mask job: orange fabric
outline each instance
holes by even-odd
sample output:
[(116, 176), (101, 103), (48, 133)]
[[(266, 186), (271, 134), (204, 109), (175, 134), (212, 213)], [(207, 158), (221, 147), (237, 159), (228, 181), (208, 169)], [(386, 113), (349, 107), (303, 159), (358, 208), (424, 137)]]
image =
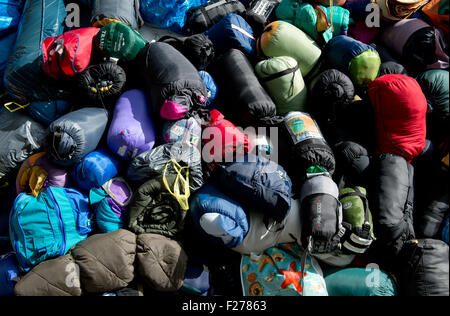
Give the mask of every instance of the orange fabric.
[(432, 1), (423, 7), (422, 11), (432, 20), (433, 24), (440, 28), (448, 33), (449, 33), (449, 15), (447, 14), (439, 14), (439, 9), (440, 1), (442, 0), (432, 0)]
[[(272, 38), (277, 30), (279, 25), (278, 21), (275, 21), (268, 25), (265, 29), (266, 30), (271, 27), (272, 28), (270, 31), (264, 32), (258, 40), (261, 44), (261, 49), (264, 51), (271, 41)], [(264, 53), (259, 51), (259, 49), (260, 45), (257, 45), (257, 53), (258, 55), (262, 53)]]

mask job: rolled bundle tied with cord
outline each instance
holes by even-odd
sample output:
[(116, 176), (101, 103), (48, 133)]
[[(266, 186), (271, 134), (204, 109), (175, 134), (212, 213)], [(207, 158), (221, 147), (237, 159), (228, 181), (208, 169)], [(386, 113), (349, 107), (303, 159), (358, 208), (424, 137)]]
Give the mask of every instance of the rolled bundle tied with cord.
[(376, 3), (379, 7), (381, 11), (383, 18), (390, 21), (398, 21), (410, 18), (413, 14), (420, 10), (423, 7), (428, 4), (432, 0), (371, 0), (372, 3)]
[(74, 165), (82, 159), (88, 154), (96, 149), (105, 131), (108, 120), (108, 114), (106, 110), (99, 108), (84, 108), (82, 109), (68, 113), (51, 124), (48, 131), (45, 142), (45, 149), (51, 161), (57, 165), (65, 167), (69, 167)]

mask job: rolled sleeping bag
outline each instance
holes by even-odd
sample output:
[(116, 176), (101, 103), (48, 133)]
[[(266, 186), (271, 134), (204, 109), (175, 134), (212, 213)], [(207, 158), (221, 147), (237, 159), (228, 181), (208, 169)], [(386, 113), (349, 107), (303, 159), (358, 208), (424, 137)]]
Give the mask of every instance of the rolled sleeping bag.
[(185, 56), (169, 44), (160, 42), (156, 42), (149, 45), (146, 52), (142, 67), (147, 91), (150, 95), (153, 115), (158, 115), (167, 120), (176, 120), (193, 116), (198, 112), (202, 112), (205, 107), (207, 92), (206, 88), (197, 70)]
[(349, 36), (357, 40), (366, 44), (374, 43), (381, 32), (381, 28), (373, 27), (368, 27), (365, 20), (359, 20), (357, 21), (356, 21), (349, 27), (348, 34), (343, 34)]
[(318, 77), (313, 79), (311, 86), (311, 97), (315, 100), (314, 105), (311, 109), (311, 113), (315, 114), (316, 117), (327, 123), (332, 123), (336, 122), (338, 116), (338, 112), (353, 101), (355, 96), (355, 88), (353, 83), (348, 76), (336, 69), (328, 69), (318, 75)]
[(112, 62), (104, 62), (102, 63), (90, 66), (76, 77), (76, 84), (80, 95), (87, 98), (89, 101), (103, 104), (109, 108), (113, 106), (124, 90), (127, 79), (126, 73), (122, 67)]
[(214, 79), (208, 72), (204, 71), (199, 71), (200, 76), (202, 79), (207, 89), (208, 94), (208, 98), (205, 104), (209, 107), (213, 106), (215, 100), (217, 95), (218, 95), (218, 88), (216, 83)]
[(41, 45), (43, 40), (47, 37), (59, 36), (63, 33), (66, 14), (65, 6), (63, 0), (52, 1), (48, 0), (30, 0), (25, 3), (22, 16), (18, 30), (16, 43), (11, 56), (8, 61), (4, 79), (5, 86), (6, 90), (15, 100), (23, 105), (35, 100), (50, 100), (61, 95), (54, 82), (47, 78), (44, 74), (41, 67), (42, 55)]
[(14, 296), (14, 288), (17, 283), (20, 279), (20, 274), (18, 266), (19, 266), (14, 252), (10, 250), (10, 252), (0, 255), (0, 296), (4, 297), (7, 296)]
[(253, 144), (246, 134), (236, 127), (233, 123), (226, 119), (224, 115), (215, 109), (210, 112), (211, 116), (211, 122), (204, 127), (202, 138), (205, 144), (202, 153), (203, 157), (201, 158), (207, 163), (218, 162), (230, 162), (237, 158), (250, 152), (253, 150)]
[(255, 54), (255, 50), (256, 40), (251, 27), (242, 16), (235, 14), (229, 14), (204, 33), (212, 42), (218, 54), (220, 54), (232, 48), (237, 49), (250, 56)]
[(43, 125), (43, 126), (47, 127), (54, 121), (69, 112), (71, 108), (70, 102), (63, 100), (53, 100), (51, 101), (35, 101), (30, 104), (26, 109), (32, 118)]
[(392, 261), (392, 257), (397, 255), (405, 242), (415, 238), (415, 234), (412, 215), (414, 202), (414, 167), (406, 161), (403, 157), (389, 154), (384, 154), (377, 159), (377, 170), (375, 178), (376, 183), (375, 200), (375, 207), (378, 211), (374, 213), (375, 230), (377, 234), (378, 242), (383, 245), (383, 256), (388, 260)]
[[(141, 185), (135, 193), (134, 200), (130, 203), (127, 221), (127, 228), (139, 235), (149, 233), (162, 235), (168, 238), (179, 240), (182, 238), (187, 210), (183, 209), (179, 202), (173, 197), (165, 186), (163, 177), (159, 176), (148, 181)], [(176, 180), (176, 175), (169, 174), (166, 179), (167, 183), (171, 186)]]
[(260, 62), (256, 65), (255, 70), (256, 74), (276, 105), (278, 115), (285, 115), (289, 112), (296, 111), (306, 111), (308, 92), (300, 70), (296, 60), (291, 57), (274, 57)]
[(102, 0), (96, 0), (94, 6), (93, 6), (91, 22), (92, 26), (97, 27), (101, 27), (106, 25), (110, 23), (124, 23), (130, 26), (135, 29), (138, 29), (143, 23), (143, 21), (139, 11), (140, 7), (140, 1), (130, 0), (118, 0), (114, 1)]
[(118, 174), (121, 168), (121, 165), (119, 159), (106, 149), (101, 148), (94, 151), (85, 156), (82, 160), (77, 163), (72, 170), (72, 177), (80, 188), (87, 191), (91, 190), (91, 189), (100, 187), (105, 183), (110, 180)]
[(309, 114), (301, 112), (290, 112), (285, 117), (282, 127), (286, 140), (289, 145), (289, 165), (288, 170), (295, 170), (303, 175), (309, 167), (318, 166), (323, 168), (332, 175), (334, 173), (336, 166), (335, 158), (332, 150), (323, 136), (317, 123), (313, 120)]
[(255, 208), (249, 209), (248, 213), (249, 219), (249, 228), (247, 233), (241, 243), (236, 247), (231, 249), (245, 255), (253, 255), (262, 253), (267, 249), (283, 243), (289, 243), (301, 241), (301, 234), (300, 205), (299, 200), (291, 200), (291, 207), (286, 217), (281, 222), (277, 222), (267, 217)]
[(108, 116), (106, 110), (99, 108), (81, 108), (83, 109), (68, 113), (52, 123), (49, 127), (48, 133), (46, 139), (45, 147), (51, 162), (63, 167), (70, 167), (74, 165), (82, 159), (88, 154), (96, 149), (105, 131), (108, 120)]
[(378, 5), (384, 19), (390, 21), (398, 21), (408, 19), (424, 6), (431, 1), (427, 0), (392, 0), (390, 1), (376, 0), (373, 2)]
[(129, 90), (121, 95), (115, 106), (112, 120), (109, 129), (107, 137), (107, 143), (110, 150), (119, 157), (124, 160), (131, 160), (142, 153), (152, 149), (156, 141), (156, 128), (152, 117), (150, 114), (150, 106), (147, 98), (144, 92), (140, 90)]
[(182, 31), (186, 34), (194, 34), (203, 33), (217, 23), (226, 16), (233, 13), (243, 16), (246, 11), (245, 7), (240, 1), (234, 0), (213, 0), (201, 6), (194, 7), (189, 9), (186, 14), (186, 23)]
[[(372, 296), (397, 296), (397, 286), (395, 281), (387, 272), (378, 269), (352, 268), (336, 269), (338, 268), (323, 268), (323, 272), (329, 296), (359, 296), (363, 297)], [(367, 281), (371, 279), (371, 283)]]
[(427, 101), (419, 85), (415, 79), (404, 75), (386, 75), (377, 79), (370, 84), (368, 92), (375, 113), (377, 137), (377, 154), (387, 153), (399, 155), (403, 157), (409, 162), (422, 153), (425, 148)]
[(355, 183), (361, 183), (362, 179), (366, 176), (370, 166), (371, 162), (371, 158), (368, 151), (365, 147), (358, 143), (350, 141), (344, 141), (336, 144), (334, 152), (335, 152), (337, 164), (339, 165), (343, 173), (349, 178), (350, 182)]
[(400, 21), (386, 28), (380, 37), (381, 43), (392, 51), (407, 66), (408, 70), (420, 72), (430, 69), (448, 69), (449, 65), (449, 57), (446, 49), (447, 45), (445, 35), (437, 28), (420, 19), (414, 18)]
[(396, 62), (392, 61), (387, 61), (389, 62), (383, 62), (380, 67), (379, 77), (390, 74), (397, 74), (408, 75), (406, 68), (402, 65)]
[(24, 1), (22, 0), (7, 0), (2, 2), (0, 5), (0, 37), (2, 38), (9, 33), (13, 32), (18, 26), (20, 22)]
[(444, 226), (442, 230), (442, 239), (448, 246), (449, 244), (449, 216), (447, 213), (447, 215), (444, 222)]
[(449, 280), (447, 276), (449, 272), (449, 246), (440, 240), (430, 239), (420, 239), (418, 240), (410, 240), (405, 244), (397, 261), (398, 265), (396, 274), (400, 287), (400, 294), (408, 296), (449, 296)]
[(4, 76), (7, 66), (9, 56), (12, 55), (15, 43), (17, 36), (17, 30), (16, 32), (12, 32), (6, 35), (2, 38), (0, 40), (0, 91), (4, 92), (4, 79), (3, 81)]
[(123, 178), (119, 177), (115, 177), (104, 183), (101, 187), (93, 188), (89, 193), (89, 200), (94, 212), (97, 226), (101, 233), (108, 233), (123, 228), (128, 212), (129, 205), (133, 198), (133, 193), (131, 188)]
[(276, 10), (279, 5), (282, 1), (278, 0), (258, 0), (254, 1), (247, 1), (246, 7), (247, 7), (245, 18), (254, 30), (255, 35), (259, 36), (267, 25), (276, 19)]
[(10, 112), (4, 108), (0, 108), (0, 115), (0, 178), (3, 178), (20, 166), (26, 159), (38, 151), (42, 146), (44, 142), (46, 132), (43, 126), (27, 116), (19, 112)]
[[(318, 62), (322, 54), (321, 50), (314, 40), (310, 38), (307, 34), (291, 24), (283, 21), (274, 21), (265, 28), (263, 33), (256, 43), (257, 55), (268, 58), (273, 57), (288, 56), (296, 59), (303, 77), (304, 75), (305, 78)], [(297, 47), (302, 47), (301, 51)]]
[(356, 86), (367, 86), (378, 76), (381, 60), (377, 51), (371, 46), (358, 41), (348, 36), (340, 35), (342, 36), (337, 36), (330, 40), (325, 47), (323, 52), (325, 63), (328, 67), (336, 69), (348, 75)]
[(190, 144), (195, 147), (199, 148), (200, 143), (202, 138), (202, 131), (201, 127), (197, 121), (193, 118), (192, 118), (175, 121), (168, 121), (164, 124), (163, 131), (163, 142), (173, 144), (173, 143), (182, 142)]
[(216, 79), (221, 91), (227, 91), (226, 99), (232, 107), (231, 111), (233, 120), (235, 118), (237, 123), (241, 124), (245, 127), (250, 126), (270, 126), (274, 124), (279, 123), (280, 119), (277, 115), (276, 106), (266, 91), (259, 82), (253, 67), (243, 52), (236, 49), (232, 49), (225, 52), (217, 62), (217, 75)]
[(241, 202), (244, 207), (250, 207), (259, 212), (279, 222), (283, 221), (287, 215), (291, 207), (292, 182), (284, 169), (276, 163), (263, 157), (250, 154), (243, 157), (234, 162), (218, 167), (218, 184), (224, 191), (229, 196)]
[(49, 187), (70, 188), (72, 181), (69, 171), (50, 162), (45, 152), (42, 152), (29, 157), (22, 165), (18, 173), (16, 180), (16, 190), (18, 195), (23, 192), (30, 193), (34, 196), (37, 197), (42, 189)]
[(200, 233), (214, 243), (229, 248), (233, 248), (239, 246), (248, 232), (249, 228), (249, 218), (247, 213), (238, 202), (225, 195), (213, 184), (209, 183), (200, 189), (191, 199), (190, 204), (191, 215), (195, 226)]
[[(202, 158), (199, 149), (187, 143), (179, 142), (177, 143), (169, 144), (163, 144), (141, 154), (132, 160), (127, 170), (127, 179), (137, 183), (141, 183), (155, 177), (163, 175), (165, 167), (169, 162), (174, 160), (183, 167), (188, 167), (189, 173), (189, 183), (190, 191), (193, 192), (197, 191), (204, 183), (202, 165)], [(177, 175), (171, 169), (167, 172)]]
[(94, 46), (96, 51), (101, 57), (118, 59), (120, 62), (127, 63), (134, 61), (140, 52), (145, 48), (147, 41), (136, 31), (131, 27), (122, 23), (110, 23), (100, 29), (94, 39)]
[(449, 207), (448, 184), (438, 185), (431, 185), (431, 189), (433, 189), (433, 191), (430, 190), (431, 198), (428, 202), (425, 209), (420, 217), (416, 226), (417, 235), (426, 238), (434, 238), (438, 239), (440, 230), (445, 224), (445, 218), (448, 213)]

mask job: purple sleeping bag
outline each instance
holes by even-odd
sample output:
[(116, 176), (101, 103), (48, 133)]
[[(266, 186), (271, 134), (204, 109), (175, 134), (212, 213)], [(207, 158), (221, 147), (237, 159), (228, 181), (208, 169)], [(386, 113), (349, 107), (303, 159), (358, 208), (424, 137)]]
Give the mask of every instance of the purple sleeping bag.
[(138, 155), (144, 152), (152, 149), (155, 143), (156, 135), (155, 127), (150, 115), (149, 106), (148, 101), (143, 91), (139, 90), (131, 90), (124, 93), (119, 99), (116, 104), (113, 117), (107, 139), (108, 145), (111, 151), (125, 160), (132, 160)]

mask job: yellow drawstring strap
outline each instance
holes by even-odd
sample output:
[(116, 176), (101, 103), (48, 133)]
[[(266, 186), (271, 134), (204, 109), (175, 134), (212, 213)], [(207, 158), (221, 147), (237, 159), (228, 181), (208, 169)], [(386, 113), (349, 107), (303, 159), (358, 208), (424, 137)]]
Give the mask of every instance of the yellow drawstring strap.
[[(188, 200), (190, 196), (189, 181), (189, 166), (181, 167), (173, 158), (172, 160), (168, 161), (165, 167), (163, 175), (163, 182), (165, 186), (168, 191), (179, 203), (183, 210), (187, 211), (189, 209), (189, 205)], [(177, 174), (174, 184), (173, 193), (168, 183), (166, 176), (168, 168), (171, 163), (174, 169)], [(186, 170), (186, 177), (184, 178), (182, 174), (182, 170)], [(180, 181), (182, 186), (180, 191)]]
[[(9, 102), (5, 104), (4, 105), (4, 106), (8, 111), (12, 113), (17, 111), (21, 109), (24, 109), (30, 105), (32, 103), (29, 103), (25, 105), (21, 105), (15, 102)], [(16, 107), (12, 109), (11, 110), (10, 106), (13, 105)]]

